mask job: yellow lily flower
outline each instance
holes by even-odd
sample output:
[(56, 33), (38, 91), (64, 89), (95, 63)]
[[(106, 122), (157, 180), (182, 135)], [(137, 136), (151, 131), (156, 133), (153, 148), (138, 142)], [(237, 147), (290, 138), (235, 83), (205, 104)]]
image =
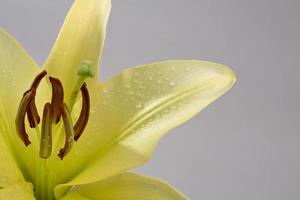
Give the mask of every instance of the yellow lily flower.
[(146, 163), (161, 138), (169, 131), (192, 117), (228, 90), (235, 81), (234, 71), (223, 65), (206, 61), (186, 60), (166, 61), (134, 67), (123, 72), (109, 80), (102, 83), (98, 82), (98, 65), (105, 38), (106, 28), (111, 6), (111, 0), (76, 0), (69, 12), (53, 48), (42, 70), (20, 45), (4, 30), (0, 29), (0, 95), (1, 99), (0, 108), (0, 199), (13, 200), (29, 200), (33, 199), (48, 200), (57, 199), (64, 200), (111, 199), (134, 200), (143, 199), (154, 200), (158, 199), (173, 200), (188, 199), (183, 195), (162, 181), (128, 172), (128, 170)]

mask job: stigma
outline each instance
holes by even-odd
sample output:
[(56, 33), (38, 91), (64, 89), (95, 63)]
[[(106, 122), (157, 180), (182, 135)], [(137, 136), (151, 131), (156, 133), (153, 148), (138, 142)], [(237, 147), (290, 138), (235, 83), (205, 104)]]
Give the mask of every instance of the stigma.
[[(75, 83), (71, 97), (71, 103), (68, 104), (64, 102), (64, 91), (62, 83), (58, 78), (47, 76), (52, 86), (52, 97), (50, 102), (45, 102), (43, 113), (41, 119), (35, 102), (36, 94), (40, 83), (46, 76), (48, 72), (43, 71), (35, 77), (29, 89), (24, 93), (19, 105), (15, 121), (16, 126), (16, 130), (20, 138), (26, 147), (31, 144), (26, 128), (25, 118), (27, 117), (29, 128), (34, 128), (39, 129), (39, 125), (41, 122), (40, 142), (39, 157), (43, 159), (48, 159), (52, 154), (53, 145), (52, 144), (52, 127), (57, 125), (61, 121), (63, 125), (65, 134), (65, 143), (57, 155), (62, 160), (70, 152), (74, 142), (78, 141), (87, 126), (90, 112), (90, 98), (87, 85), (84, 81), (87, 77), (93, 77), (93, 73), (88, 70), (92, 68), (91, 63), (84, 61), (80, 67), (77, 74), (79, 77), (77, 83)], [(82, 104), (81, 112), (76, 122), (74, 124), (71, 117), (72, 108), (79, 92), (81, 92)]]

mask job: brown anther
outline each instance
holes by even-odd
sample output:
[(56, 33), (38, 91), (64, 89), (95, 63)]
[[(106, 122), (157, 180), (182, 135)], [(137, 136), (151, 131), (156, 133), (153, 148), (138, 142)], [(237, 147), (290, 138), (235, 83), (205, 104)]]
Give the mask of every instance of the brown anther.
[(73, 140), (74, 135), (74, 132), (73, 125), (69, 110), (66, 104), (64, 103), (60, 105), (61, 113), (63, 120), (65, 132), (65, 144), (64, 146), (60, 151), (58, 155), (61, 159), (61, 160), (68, 154), (71, 149), (74, 139)]
[(42, 120), (41, 131), (40, 151), (39, 154), (40, 158), (47, 159), (52, 155), (52, 129), (53, 123), (57, 124), (62, 117), (65, 133), (65, 142), (64, 147), (60, 149), (58, 155), (62, 161), (69, 152), (70, 152), (74, 141), (77, 141), (81, 136), (88, 123), (90, 111), (90, 98), (86, 83), (83, 83), (86, 78), (93, 75), (89, 72), (90, 65), (83, 65), (78, 73), (80, 76), (78, 81), (75, 85), (73, 94), (75, 94), (68, 105), (72, 108), (80, 88), (82, 96), (82, 105), (80, 114), (74, 126), (72, 120), (70, 111), (67, 105), (63, 102), (64, 98), (64, 93), (62, 84), (59, 79), (51, 77), (49, 79), (52, 86), (52, 96), (51, 103), (46, 103), (44, 107), (42, 119), (39, 116), (35, 101), (36, 92), (41, 81), (47, 74), (46, 70), (37, 75), (32, 84), (29, 90), (25, 92), (19, 106), (15, 122), (18, 135), (26, 146), (32, 144), (26, 131), (25, 122), (25, 115), (27, 115), (28, 121), (31, 128), (35, 128)]
[(47, 72), (46, 71), (42, 71), (41, 73), (37, 75), (33, 82), (31, 86), (31, 89), (35, 88), (34, 89), (36, 90), (37, 89), (39, 85), (41, 80), (42, 80), (45, 75), (46, 77)]
[[(29, 107), (28, 105), (27, 114), (27, 118), (31, 128), (35, 128), (37, 124), (41, 123), (40, 122), (40, 118), (36, 107), (35, 100), (35, 94), (31, 101)], [(36, 91), (42, 79), (46, 76), (47, 72), (46, 71), (42, 71), (41, 73), (36, 76), (31, 86), (30, 90), (35, 91)]]
[(28, 121), (30, 125), (31, 128), (35, 128), (37, 124), (41, 123), (40, 122), (40, 118), (36, 107), (35, 100), (33, 97), (32, 101), (31, 101), (27, 111), (27, 115)]
[(63, 103), (64, 94), (63, 89), (61, 82), (57, 79), (52, 77), (49, 77), (52, 87), (52, 95), (51, 104), (53, 109), (54, 119), (56, 119), (52, 122), (55, 122), (57, 124), (60, 120), (61, 113), (61, 109), (60, 108)]
[(27, 110), (27, 117), (29, 124), (31, 128), (35, 128), (36, 126), (35, 120), (32, 113), (30, 109), (30, 104)]
[(36, 92), (35, 90), (29, 90), (25, 92), (19, 106), (16, 117), (15, 121), (17, 132), (19, 135), (19, 136), (25, 145), (27, 146), (31, 143), (26, 132), (25, 125), (25, 116), (30, 104), (34, 97)]
[(82, 98), (82, 107), (80, 115), (74, 127), (75, 137), (74, 135), (74, 140), (77, 141), (80, 137), (82, 134), (87, 124), (89, 118), (90, 110), (90, 98), (88, 90), (86, 86), (86, 83), (84, 83), (81, 88)]
[(51, 156), (52, 150), (52, 128), (53, 114), (53, 110), (50, 103), (46, 103), (44, 107), (42, 122), (41, 136), (40, 147), (40, 157), (44, 159), (46, 159)]

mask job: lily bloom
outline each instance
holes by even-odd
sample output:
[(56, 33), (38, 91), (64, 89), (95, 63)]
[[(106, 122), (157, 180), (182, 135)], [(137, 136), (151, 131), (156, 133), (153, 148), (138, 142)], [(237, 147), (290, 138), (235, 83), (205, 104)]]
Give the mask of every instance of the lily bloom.
[(111, 0), (75, 0), (68, 14), (52, 50), (44, 65), (41, 69), (18, 43), (4, 30), (0, 29), (0, 128), (0, 199), (11, 200), (29, 200), (33, 199), (48, 200), (56, 199), (65, 200), (85, 200), (89, 199), (106, 200), (133, 200), (148, 199), (181, 200), (187, 198), (168, 184), (159, 180), (126, 171), (148, 162), (158, 142), (169, 131), (192, 117), (227, 91), (235, 81), (234, 71), (223, 65), (211, 62), (192, 60), (172, 60), (143, 65), (128, 69), (107, 81), (99, 83), (98, 76), (99, 59), (102, 51), (111, 4)]

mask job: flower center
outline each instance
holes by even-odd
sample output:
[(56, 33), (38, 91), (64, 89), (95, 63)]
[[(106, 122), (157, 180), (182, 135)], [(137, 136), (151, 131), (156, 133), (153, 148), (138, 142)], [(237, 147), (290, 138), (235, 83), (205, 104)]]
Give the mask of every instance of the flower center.
[[(86, 126), (89, 118), (90, 108), (90, 99), (88, 90), (85, 82), (86, 78), (95, 76), (94, 75), (91, 61), (84, 61), (81, 65), (77, 73), (78, 79), (72, 91), (69, 103), (67, 105), (64, 101), (64, 92), (62, 84), (60, 80), (50, 76), (49, 78), (52, 88), (52, 95), (51, 102), (46, 102), (43, 110), (42, 121), (40, 118), (35, 101), (36, 92), (42, 79), (48, 74), (44, 71), (37, 75), (32, 84), (29, 90), (25, 92), (21, 100), (15, 121), (18, 135), (26, 146), (32, 144), (26, 131), (25, 120), (26, 115), (30, 126), (30, 128), (36, 128), (41, 123), (40, 147), (39, 152), (39, 158), (46, 159), (50, 157), (52, 153), (52, 127), (62, 120), (64, 126), (65, 136), (65, 146), (59, 150), (58, 156), (62, 159), (70, 152), (74, 141), (78, 141)], [(82, 94), (82, 106), (80, 114), (74, 126), (71, 116), (71, 112), (79, 92)]]

